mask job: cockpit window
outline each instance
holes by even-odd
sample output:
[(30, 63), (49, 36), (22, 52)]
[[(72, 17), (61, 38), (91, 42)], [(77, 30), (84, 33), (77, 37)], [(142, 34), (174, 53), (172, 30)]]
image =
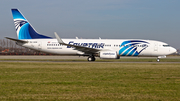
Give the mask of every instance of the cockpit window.
[(162, 45), (165, 47), (170, 47), (170, 45)]

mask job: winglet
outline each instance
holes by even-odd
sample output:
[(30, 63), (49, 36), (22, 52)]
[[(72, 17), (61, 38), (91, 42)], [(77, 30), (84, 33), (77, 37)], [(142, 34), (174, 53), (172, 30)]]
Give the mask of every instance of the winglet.
[(60, 38), (56, 32), (54, 32), (55, 36), (58, 41), (58, 43), (63, 44), (64, 43), (61, 38)]

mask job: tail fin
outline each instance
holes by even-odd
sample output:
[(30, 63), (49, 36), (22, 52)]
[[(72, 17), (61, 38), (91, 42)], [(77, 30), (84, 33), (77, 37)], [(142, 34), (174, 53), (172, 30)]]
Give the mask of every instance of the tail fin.
[(12, 13), (14, 21), (15, 27), (17, 34), (18, 39), (45, 39), (50, 38), (52, 37), (45, 36), (37, 33), (34, 29), (26, 19), (20, 12), (18, 9), (11, 9), (12, 11)]

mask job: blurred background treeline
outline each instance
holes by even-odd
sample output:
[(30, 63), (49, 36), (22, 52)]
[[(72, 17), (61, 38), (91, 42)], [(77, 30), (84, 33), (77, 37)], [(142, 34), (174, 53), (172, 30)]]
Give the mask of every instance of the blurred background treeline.
[(17, 45), (15, 42), (7, 39), (0, 39), (0, 55), (50, 55), (52, 54), (42, 53), (44, 52), (37, 51), (27, 48)]

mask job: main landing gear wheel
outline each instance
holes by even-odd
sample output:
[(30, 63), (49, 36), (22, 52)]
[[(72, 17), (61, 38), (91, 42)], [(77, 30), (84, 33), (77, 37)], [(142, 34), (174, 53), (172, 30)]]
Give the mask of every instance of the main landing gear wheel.
[(157, 62), (160, 62), (160, 60), (161, 59), (157, 58)]
[(86, 59), (89, 61), (95, 61), (95, 57), (94, 56), (90, 56)]

